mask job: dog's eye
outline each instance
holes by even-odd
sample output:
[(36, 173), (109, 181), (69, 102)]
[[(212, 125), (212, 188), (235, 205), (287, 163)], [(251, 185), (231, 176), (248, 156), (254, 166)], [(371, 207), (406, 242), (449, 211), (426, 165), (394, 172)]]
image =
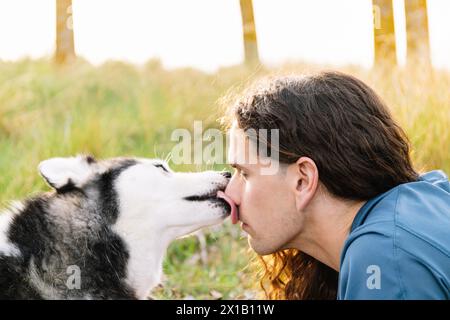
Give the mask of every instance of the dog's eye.
[(168, 173), (170, 172), (161, 164), (155, 164), (154, 166), (158, 168), (160, 168), (164, 171)]

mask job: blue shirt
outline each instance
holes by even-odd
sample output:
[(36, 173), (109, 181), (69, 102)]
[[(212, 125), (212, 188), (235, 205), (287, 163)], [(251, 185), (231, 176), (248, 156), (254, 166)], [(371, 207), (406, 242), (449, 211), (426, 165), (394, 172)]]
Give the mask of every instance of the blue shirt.
[(400, 185), (366, 202), (358, 212), (353, 222), (349, 236), (346, 240), (341, 254), (338, 290), (338, 299), (450, 299), (450, 184), (447, 176), (441, 171), (431, 171), (424, 175), (417, 181)]

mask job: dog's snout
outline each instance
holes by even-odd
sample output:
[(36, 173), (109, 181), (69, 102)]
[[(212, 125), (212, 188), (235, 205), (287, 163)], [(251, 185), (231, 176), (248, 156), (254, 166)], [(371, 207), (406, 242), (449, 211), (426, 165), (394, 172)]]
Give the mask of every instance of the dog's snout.
[(225, 178), (230, 179), (231, 179), (232, 175), (230, 172), (229, 172), (226, 171), (221, 173)]

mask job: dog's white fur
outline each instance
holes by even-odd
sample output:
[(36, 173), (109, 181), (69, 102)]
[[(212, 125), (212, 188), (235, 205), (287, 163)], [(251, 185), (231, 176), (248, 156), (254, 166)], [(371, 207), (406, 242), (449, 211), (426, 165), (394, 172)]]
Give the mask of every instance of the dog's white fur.
[(7, 238), (7, 234), (11, 224), (14, 214), (14, 209), (10, 209), (10, 210), (3, 213), (0, 213), (0, 254), (3, 254), (5, 256), (16, 256), (20, 254), (19, 250), (12, 243), (11, 244)]

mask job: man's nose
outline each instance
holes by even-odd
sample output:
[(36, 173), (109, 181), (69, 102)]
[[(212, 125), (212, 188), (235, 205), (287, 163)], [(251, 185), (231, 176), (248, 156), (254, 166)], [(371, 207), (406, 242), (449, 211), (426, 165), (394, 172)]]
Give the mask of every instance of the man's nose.
[(238, 175), (233, 176), (230, 172), (229, 174), (231, 179), (230, 180), (224, 192), (228, 196), (234, 201), (237, 206), (241, 205), (240, 204), (240, 190), (238, 182), (237, 184), (236, 176)]

